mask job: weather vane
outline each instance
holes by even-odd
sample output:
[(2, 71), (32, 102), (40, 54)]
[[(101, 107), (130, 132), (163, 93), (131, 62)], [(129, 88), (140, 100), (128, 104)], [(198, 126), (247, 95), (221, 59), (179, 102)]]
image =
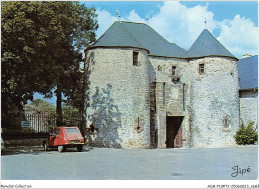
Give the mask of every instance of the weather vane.
[(120, 21), (120, 13), (117, 8), (116, 13), (116, 15), (119, 21)]
[(205, 29), (207, 29), (207, 21), (206, 16), (204, 21), (205, 25)]
[(149, 14), (146, 14), (146, 21), (149, 26)]

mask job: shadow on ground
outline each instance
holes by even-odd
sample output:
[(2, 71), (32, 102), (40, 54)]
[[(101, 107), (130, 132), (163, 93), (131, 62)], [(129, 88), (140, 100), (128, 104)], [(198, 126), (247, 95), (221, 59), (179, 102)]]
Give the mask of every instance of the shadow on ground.
[[(1, 150), (1, 156), (14, 155), (24, 154), (39, 155), (41, 153), (45, 153), (50, 154), (57, 153), (58, 151), (58, 149), (56, 148), (51, 149), (53, 150), (44, 151), (43, 149), (38, 148), (38, 149), (34, 150), (36, 149), (11, 149)], [(70, 149), (66, 149), (66, 151), (61, 153), (73, 153), (71, 152), (82, 153), (87, 152), (91, 150), (91, 148), (86, 148), (81, 151), (83, 152), (78, 152), (76, 148), (75, 149), (73, 148), (68, 148)]]

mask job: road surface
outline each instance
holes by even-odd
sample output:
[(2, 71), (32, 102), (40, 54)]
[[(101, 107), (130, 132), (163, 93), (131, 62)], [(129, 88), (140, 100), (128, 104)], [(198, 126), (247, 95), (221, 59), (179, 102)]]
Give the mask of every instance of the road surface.
[(83, 150), (83, 152), (77, 152), (73, 150), (61, 153), (56, 150), (46, 152), (42, 151), (38, 151), (19, 153), (8, 153), (2, 154), (1, 163), (1, 176), (3, 180), (235, 180), (254, 180), (258, 178), (258, 146), (244, 146), (220, 148), (213, 148), (201, 149), (197, 148), (185, 149), (142, 149), (138, 150), (122, 149), (94, 148), (90, 150)]

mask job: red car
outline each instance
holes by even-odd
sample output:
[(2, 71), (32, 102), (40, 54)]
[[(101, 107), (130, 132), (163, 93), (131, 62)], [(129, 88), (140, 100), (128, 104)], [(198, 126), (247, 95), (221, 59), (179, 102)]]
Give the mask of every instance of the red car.
[(49, 139), (43, 142), (44, 151), (46, 151), (54, 147), (58, 147), (58, 151), (61, 152), (65, 151), (67, 149), (65, 148), (76, 147), (79, 152), (81, 152), (83, 148), (84, 143), (84, 139), (82, 136), (80, 131), (78, 127), (57, 127), (54, 134), (53, 135), (49, 137)]

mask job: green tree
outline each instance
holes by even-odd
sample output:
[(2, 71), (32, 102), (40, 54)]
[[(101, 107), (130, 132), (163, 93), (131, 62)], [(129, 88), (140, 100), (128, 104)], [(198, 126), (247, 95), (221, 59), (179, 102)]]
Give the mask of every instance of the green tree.
[(69, 105), (65, 105), (64, 107), (63, 105), (63, 119), (64, 125), (69, 126), (69, 125), (72, 126), (80, 126), (81, 122), (81, 115), (77, 108), (75, 108)]
[[(56, 108), (54, 105), (46, 101), (40, 99), (36, 99), (31, 102), (31, 103), (24, 105), (24, 120), (31, 121), (32, 123), (32, 127), (30, 128), (22, 128), (22, 132), (25, 133), (32, 133), (37, 132), (37, 130), (44, 126), (45, 127), (49, 128), (49, 130), (50, 132), (53, 128), (56, 122), (55, 116)], [(43, 131), (46, 132), (47, 130)]]
[(2, 70), (1, 79), (2, 108), (2, 121), (9, 111), (15, 108), (21, 110), (23, 106), (28, 100), (32, 100), (34, 92), (38, 92), (48, 97), (52, 96), (52, 89), (56, 87), (58, 120), (62, 122), (61, 111), (61, 93), (64, 92), (65, 96), (70, 97), (73, 92), (72, 87), (83, 75), (80, 71), (80, 64), (82, 60), (81, 50), (86, 47), (95, 40), (95, 32), (98, 26), (94, 8), (87, 8), (77, 2), (13, 2), (7, 1), (1, 3), (1, 36), (2, 34), (1, 47), (2, 60), (1, 67)]
[(56, 109), (54, 105), (47, 102), (43, 100), (39, 99), (37, 99), (33, 100), (30, 104), (26, 104), (24, 107), (24, 110), (28, 112), (31, 111), (33, 113), (46, 113), (55, 114)]
[(94, 53), (88, 53), (87, 57), (88, 58), (84, 60), (83, 67), (81, 71), (76, 77), (78, 77), (78, 78), (74, 80), (74, 84), (70, 89), (69, 94), (70, 94), (65, 101), (67, 106), (70, 106), (76, 108), (81, 118), (81, 121), (80, 126), (82, 132), (86, 123), (86, 119), (87, 115), (86, 114), (86, 110), (87, 106), (89, 106), (88, 102), (89, 100), (88, 92), (90, 83), (89, 78), (92, 71), (94, 67), (95, 63), (94, 57)]

